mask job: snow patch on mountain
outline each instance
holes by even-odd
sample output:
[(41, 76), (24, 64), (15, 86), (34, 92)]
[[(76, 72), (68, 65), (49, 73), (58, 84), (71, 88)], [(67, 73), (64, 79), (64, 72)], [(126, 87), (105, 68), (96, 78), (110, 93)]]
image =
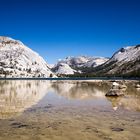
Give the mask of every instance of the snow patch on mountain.
[(62, 63), (58, 63), (54, 68), (54, 72), (57, 74), (63, 74), (68, 75), (73, 74), (77, 71), (73, 69), (67, 64), (65, 63), (60, 62)]
[(81, 56), (77, 57), (67, 57), (66, 59), (58, 61), (58, 63), (65, 63), (72, 67), (95, 67), (104, 63), (108, 60), (108, 58), (100, 57), (90, 57), (84, 56)]
[(12, 39), (12, 38), (0, 36), (0, 77), (50, 77), (50, 75), (52, 76), (53, 74), (47, 64), (41, 56), (26, 46), (21, 42), (17, 40)]
[(81, 72), (83, 68), (88, 68), (95, 67), (104, 63), (109, 60), (107, 59), (109, 58), (99, 57), (92, 57), (84, 56), (81, 56), (77, 57), (68, 57), (62, 60), (60, 58), (58, 62), (55, 66), (54, 64), (54, 67), (52, 69), (55, 73), (60, 74), (68, 75), (71, 74), (77, 73), (81, 73)]
[(100, 57), (96, 57), (98, 58), (93, 58), (83, 65), (83, 67), (88, 67), (88, 68), (92, 67), (96, 67), (106, 62), (107, 60), (108, 62), (108, 58)]
[[(135, 45), (137, 46), (130, 46), (123, 48), (122, 48), (118, 51), (115, 53), (114, 54), (110, 59), (110, 60), (105, 63), (102, 67), (103, 68), (100, 68), (100, 73), (109, 74), (125, 75), (126, 74), (134, 75), (135, 76), (139, 74), (140, 66), (140, 45)], [(99, 71), (96, 70), (96, 72), (99, 72)]]
[(131, 61), (135, 59), (140, 56), (140, 46), (138, 45), (136, 46), (129, 46), (125, 48), (121, 48), (119, 51), (114, 54), (111, 60), (112, 61), (125, 61), (126, 62)]

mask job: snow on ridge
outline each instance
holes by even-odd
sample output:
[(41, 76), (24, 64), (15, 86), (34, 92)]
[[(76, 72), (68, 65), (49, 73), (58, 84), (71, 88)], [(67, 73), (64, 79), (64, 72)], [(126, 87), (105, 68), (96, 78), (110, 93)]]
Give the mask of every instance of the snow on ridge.
[(24, 45), (21, 41), (17, 40), (14, 39), (10, 37), (0, 36), (0, 43), (4, 43), (6, 46), (6, 43), (11, 44), (17, 44)]
[(77, 71), (73, 69), (67, 64), (65, 63), (59, 63), (57, 66), (58, 68), (55, 73), (58, 74), (67, 74), (65, 75), (73, 74)]
[(0, 37), (0, 75), (2, 77), (40, 77), (49, 77), (52, 73), (48, 67), (48, 65), (44, 59), (37, 53), (32, 50), (26, 46), (21, 42), (8, 37)]
[(126, 62), (131, 61), (135, 59), (139, 56), (140, 56), (140, 47), (134, 46), (128, 46), (124, 48), (122, 48), (117, 52), (114, 54), (111, 60), (112, 61), (125, 61)]
[(99, 58), (95, 58), (89, 61), (82, 66), (84, 67), (96, 67), (108, 61), (108, 58), (100, 57)]
[(9, 37), (1, 36), (0, 37), (0, 42), (5, 41), (5, 42), (8, 41), (15, 41), (15, 40)]
[(52, 69), (55, 73), (60, 74), (65, 74), (69, 75), (67, 74), (81, 73), (81, 70), (76, 70), (78, 67), (78, 69), (94, 67), (98, 66), (106, 62), (107, 60), (108, 62), (108, 58), (100, 57), (92, 57), (84, 56), (72, 57), (70, 56), (64, 59), (59, 60), (54, 66)]
[[(93, 67), (100, 65), (104, 63), (108, 60), (108, 58), (100, 57), (91, 57), (85, 56), (71, 57), (70, 56), (64, 59), (62, 59), (59, 61), (58, 62), (55, 66), (59, 63), (65, 63), (69, 65), (69, 66), (80, 67), (89, 67), (93, 66)], [(95, 66), (94, 65), (95, 63)]]

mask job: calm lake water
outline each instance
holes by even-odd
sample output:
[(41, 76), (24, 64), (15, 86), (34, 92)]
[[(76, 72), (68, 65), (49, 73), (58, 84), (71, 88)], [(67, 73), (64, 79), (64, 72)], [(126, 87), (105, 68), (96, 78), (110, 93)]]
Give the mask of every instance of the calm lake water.
[(104, 96), (109, 90), (111, 86), (111, 82), (93, 82), (71, 81), (67, 81), (23, 80), (1, 80), (0, 83), (0, 140), (57, 140), (140, 140), (140, 90), (135, 88), (132, 84), (127, 84), (128, 88), (125, 92), (125, 96), (116, 98), (108, 98)]

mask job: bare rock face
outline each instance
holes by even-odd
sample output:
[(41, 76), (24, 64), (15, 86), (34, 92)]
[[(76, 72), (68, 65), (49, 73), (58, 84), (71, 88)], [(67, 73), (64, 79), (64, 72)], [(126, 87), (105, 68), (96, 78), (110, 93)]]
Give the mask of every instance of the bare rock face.
[(58, 63), (57, 66), (56, 65), (53, 69), (56, 74), (65, 74), (66, 75), (73, 74), (77, 71), (73, 69), (67, 64), (65, 63)]
[(131, 46), (123, 48), (122, 48), (115, 53), (114, 54), (109, 60), (110, 61), (108, 61), (102, 65), (96, 68), (93, 72), (97, 73), (99, 75), (107, 75), (124, 76), (122, 75), (127, 76), (131, 76), (136, 77), (134, 76), (139, 77), (140, 75), (140, 45), (135, 45), (137, 46)]
[(61, 62), (59, 63), (63, 63), (62, 62), (67, 64), (73, 68), (76, 67), (76, 68), (85, 67), (83, 68), (95, 67), (104, 63), (108, 60), (108, 58), (100, 57), (93, 57), (83, 56), (80, 56), (76, 57), (68, 57), (63, 60), (61, 60), (57, 63)]
[(98, 66), (104, 63), (108, 60), (108, 58), (100, 57), (91, 57), (83, 56), (79, 56), (77, 57), (68, 57), (62, 60), (59, 60), (57, 64), (55, 65), (54, 66), (52, 69), (55, 73), (59, 74), (70, 75), (68, 74), (82, 73), (82, 71), (88, 68), (93, 68)]
[(53, 76), (53, 74), (48, 66), (48, 65), (43, 58), (26, 46), (21, 42), (8, 37), (1, 37), (0, 35), (0, 77), (19, 77), (17, 78), (26, 77), (31, 77), (29, 78), (36, 77), (50, 77), (50, 75)]
[[(115, 67), (114, 67), (109, 71), (107, 72), (110, 74), (116, 73), (120, 73), (124, 74), (126, 73), (130, 73), (134, 71), (138, 71), (140, 68), (140, 46), (138, 45), (136, 46), (132, 46), (124, 48), (122, 48), (112, 56), (112, 58), (106, 63), (108, 64), (112, 64), (112, 66), (115, 65)], [(114, 65), (113, 63), (114, 61)]]

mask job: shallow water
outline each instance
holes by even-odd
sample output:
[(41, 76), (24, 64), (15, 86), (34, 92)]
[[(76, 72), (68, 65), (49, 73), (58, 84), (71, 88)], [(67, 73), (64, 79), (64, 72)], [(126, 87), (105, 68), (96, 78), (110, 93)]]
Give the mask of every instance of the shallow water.
[(108, 91), (110, 89), (111, 83), (107, 82), (97, 82), (93, 83), (91, 82), (69, 81), (52, 81), (18, 80), (9, 80), (5, 81), (0, 81), (0, 140), (20, 140), (18, 139), (27, 140), (92, 140), (132, 140), (139, 140), (140, 138), (140, 90), (136, 89), (130, 84), (125, 92), (125, 96), (116, 98), (106, 98), (105, 95)]

